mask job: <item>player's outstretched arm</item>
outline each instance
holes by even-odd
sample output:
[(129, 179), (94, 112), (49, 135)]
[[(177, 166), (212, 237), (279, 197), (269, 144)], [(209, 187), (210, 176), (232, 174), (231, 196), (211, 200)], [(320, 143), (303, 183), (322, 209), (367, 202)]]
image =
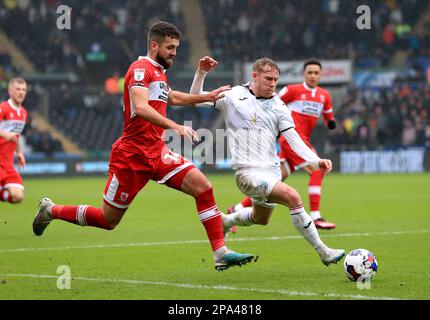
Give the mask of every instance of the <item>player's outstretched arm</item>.
[(201, 104), (201, 103), (210, 102), (212, 103), (224, 97), (223, 91), (224, 92), (232, 88), (228, 84), (227, 86), (223, 86), (216, 89), (210, 92), (206, 92), (198, 94), (190, 94), (178, 91), (171, 90), (169, 93), (169, 99), (168, 101), (169, 105), (182, 106)]
[(218, 64), (218, 62), (210, 57), (206, 56), (202, 58), (199, 61), (198, 69), (196, 71), (190, 91), (191, 94), (197, 94), (208, 93), (203, 90), (203, 88), (204, 80), (207, 74), (215, 68)]
[(136, 115), (141, 117), (150, 122), (165, 129), (175, 129), (178, 125), (173, 121), (163, 116), (149, 105), (148, 100), (149, 102), (148, 95), (148, 89), (140, 87), (132, 87), (130, 90), (130, 97), (135, 108)]
[[(207, 94), (208, 92), (203, 89), (204, 82), (206, 75), (214, 69), (218, 64), (218, 62), (209, 56), (205, 56), (199, 60), (199, 64), (194, 77), (190, 90), (190, 94)], [(206, 102), (198, 104), (200, 106), (213, 107), (212, 102)]]
[(132, 102), (135, 107), (135, 111), (136, 115), (141, 117), (147, 121), (153, 124), (161, 127), (165, 129), (172, 129), (176, 131), (179, 135), (183, 136), (191, 141), (198, 141), (199, 138), (196, 132), (191, 128), (186, 126), (182, 126), (171, 120), (163, 116), (148, 104), (148, 91), (146, 88), (138, 87), (134, 87), (130, 89), (130, 95)]

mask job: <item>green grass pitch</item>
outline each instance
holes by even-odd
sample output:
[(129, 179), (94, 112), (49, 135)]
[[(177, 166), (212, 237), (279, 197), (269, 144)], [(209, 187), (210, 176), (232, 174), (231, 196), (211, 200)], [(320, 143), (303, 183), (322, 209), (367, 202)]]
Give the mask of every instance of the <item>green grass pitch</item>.
[[(329, 246), (346, 249), (365, 248), (374, 252), (379, 262), (379, 270), (369, 289), (360, 289), (345, 277), (342, 263), (325, 267), (308, 243), (302, 239), (290, 221), (288, 210), (280, 205), (276, 209), (268, 226), (240, 227), (238, 233), (230, 236), (228, 243), (229, 247), (240, 252), (251, 252), (259, 255), (259, 261), (240, 268), (236, 267), (223, 272), (215, 271), (210, 250), (203, 227), (197, 217), (194, 200), (190, 197), (151, 182), (135, 200), (118, 227), (112, 232), (89, 227), (85, 228), (59, 221), (52, 222), (42, 237), (33, 236), (31, 226), (39, 199), (47, 195), (56, 203), (99, 205), (106, 178), (41, 179), (26, 179), (26, 198), (23, 204), (14, 206), (0, 202), (0, 299), (186, 299), (245, 299), (249, 300), (282, 299), (430, 299), (430, 175), (344, 175), (334, 174), (325, 178), (321, 210), (326, 219), (337, 223), (336, 230), (320, 231), (321, 237)], [(213, 184), (218, 205), (223, 210), (243, 197), (235, 185), (233, 174), (208, 176)], [(307, 209), (307, 175), (297, 173), (286, 181), (299, 190)], [(58, 289), (57, 268), (63, 265), (70, 267), (72, 279), (70, 289)]]

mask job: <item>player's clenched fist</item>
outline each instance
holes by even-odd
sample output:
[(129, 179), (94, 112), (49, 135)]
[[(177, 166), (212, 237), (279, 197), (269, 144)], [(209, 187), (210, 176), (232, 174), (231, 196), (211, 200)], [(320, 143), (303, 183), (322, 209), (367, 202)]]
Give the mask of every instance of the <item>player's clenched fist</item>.
[(329, 174), (331, 172), (332, 168), (332, 161), (328, 159), (321, 159), (318, 163), (320, 170), (325, 174)]
[(206, 56), (202, 58), (199, 60), (198, 72), (199, 71), (207, 73), (214, 69), (218, 64), (218, 62), (212, 58), (208, 56)]

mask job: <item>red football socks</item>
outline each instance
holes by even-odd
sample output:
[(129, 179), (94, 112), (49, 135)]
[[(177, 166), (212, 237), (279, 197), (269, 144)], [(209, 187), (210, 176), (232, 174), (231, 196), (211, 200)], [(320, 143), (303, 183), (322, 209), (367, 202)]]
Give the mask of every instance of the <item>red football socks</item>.
[(312, 211), (319, 211), (321, 195), (321, 190), (322, 182), (324, 175), (321, 170), (316, 170), (318, 171), (314, 171), (310, 176), (310, 179), (308, 185), (308, 193), (309, 197), (310, 209)]
[(78, 206), (70, 206), (54, 205), (51, 210), (54, 219), (60, 219), (72, 223), (83, 226), (92, 226), (104, 229), (111, 230), (112, 228), (105, 220), (101, 209), (84, 205)]
[(213, 251), (214, 251), (224, 246), (223, 230), (222, 225), (222, 220), (219, 209), (217, 208), (214, 197), (212, 187), (199, 195), (195, 198), (199, 217), (206, 230), (207, 235), (209, 239)]

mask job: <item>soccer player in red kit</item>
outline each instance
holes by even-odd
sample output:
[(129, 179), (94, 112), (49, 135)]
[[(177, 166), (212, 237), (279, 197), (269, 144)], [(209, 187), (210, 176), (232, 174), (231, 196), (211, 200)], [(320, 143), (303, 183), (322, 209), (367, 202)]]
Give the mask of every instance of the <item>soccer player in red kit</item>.
[[(313, 130), (321, 114), (323, 115), (325, 125), (331, 130), (336, 128), (336, 124), (333, 112), (331, 98), (329, 92), (318, 86), (321, 75), (322, 67), (321, 62), (315, 59), (310, 59), (305, 62), (303, 66), (304, 82), (299, 84), (289, 85), (283, 88), (279, 93), (280, 97), (290, 109), (294, 120), (297, 132), (304, 142), (316, 153), (315, 149), (310, 142), (310, 138)], [(283, 181), (296, 170), (303, 169), (309, 174), (310, 178), (308, 185), (308, 192), (310, 207), (310, 214), (317, 228), (322, 229), (332, 229), (336, 227), (336, 224), (326, 221), (321, 215), (320, 210), (320, 204), (322, 185), (324, 174), (318, 169), (311, 166), (293, 151), (283, 136), (281, 136), (279, 141), (281, 149), (279, 155), (281, 163), (282, 179)], [(251, 200), (248, 196), (240, 203), (227, 209), (228, 213), (234, 212), (244, 207), (248, 207), (252, 205)]]
[(77, 206), (66, 206), (54, 204), (49, 198), (43, 198), (39, 204), (39, 208), (33, 223), (33, 232), (40, 237), (52, 219), (59, 219), (83, 226), (91, 226), (111, 230), (116, 226), (139, 191), (151, 180), (183, 192), (195, 198), (198, 215), (206, 231), (213, 253), (216, 270), (223, 270), (235, 265), (241, 265), (255, 260), (252, 254), (242, 254), (229, 250), (224, 243), (221, 215), (214, 198), (212, 186), (203, 173), (184, 157), (169, 150), (162, 138), (165, 129), (175, 130), (182, 136), (193, 141), (199, 140), (193, 128), (179, 125), (166, 117), (166, 105), (187, 105), (215, 101), (223, 97), (222, 92), (229, 89), (227, 85), (207, 94), (193, 95), (172, 90), (167, 82), (166, 69), (172, 65), (181, 36), (180, 31), (172, 24), (161, 21), (152, 25), (147, 38), (148, 54), (132, 63), (125, 76), (123, 101), (124, 121), (123, 134), (112, 146), (109, 164), (109, 176), (104, 192), (101, 209), (85, 205)]
[(10, 99), (4, 102), (0, 103), (0, 201), (8, 202), (14, 204), (22, 202), (24, 198), (24, 190), (23, 181), (20, 175), (14, 168), (14, 156), (16, 152), (18, 167), (24, 167), (26, 162), (24, 154), (19, 143), (19, 138), (24, 129), (27, 117), (27, 111), (22, 105), (27, 93), (27, 84), (25, 80), (21, 78), (14, 78), (9, 81), (8, 91)]

